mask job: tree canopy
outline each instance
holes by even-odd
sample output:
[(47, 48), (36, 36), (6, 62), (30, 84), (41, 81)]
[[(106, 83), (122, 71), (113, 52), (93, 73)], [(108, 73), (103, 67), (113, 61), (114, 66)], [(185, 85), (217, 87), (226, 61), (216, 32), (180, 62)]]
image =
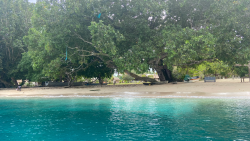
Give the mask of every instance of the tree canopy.
[(27, 35), (28, 31), (31, 26), (30, 17), (31, 19), (32, 14), (32, 10), (33, 4), (31, 4), (26, 0), (0, 0), (0, 45), (1, 49), (0, 56), (0, 82), (6, 86), (4, 87), (9, 87), (13, 85), (13, 83), (17, 85), (16, 80), (16, 78), (22, 78), (22, 73), (19, 71), (18, 66), (19, 63), (22, 58), (22, 53), (26, 52), (28, 47), (24, 44), (23, 40), (23, 36)]
[[(214, 61), (218, 60), (230, 66), (236, 64), (245, 64), (249, 59), (249, 39), (250, 35), (249, 28), (250, 19), (248, 19), (250, 2), (247, 0), (236, 1), (230, 0), (222, 0), (218, 1), (210, 0), (142, 0), (133, 0), (129, 1), (125, 0), (114, 1), (110, 0), (83, 0), (79, 1), (71, 0), (65, 0), (61, 1), (53, 0), (40, 0), (35, 4), (31, 4), (23, 0), (16, 1), (12, 0), (6, 1), (0, 0), (1, 6), (1, 13), (9, 13), (9, 15), (3, 14), (0, 15), (2, 20), (0, 27), (1, 31), (0, 38), (0, 43), (4, 48), (1, 53), (2, 58), (0, 62), (2, 70), (1, 69), (2, 77), (1, 82), (8, 80), (9, 83), (12, 76), (14, 79), (27, 77), (26, 78), (36, 80), (45, 76), (53, 79), (64, 78), (71, 82), (79, 75), (93, 77), (110, 77), (115, 68), (120, 72), (126, 72), (132, 76), (142, 80), (142, 78), (132, 73), (132, 70), (138, 73), (146, 72), (151, 68), (157, 71), (161, 81), (172, 81), (172, 66), (185, 67), (192, 65), (198, 65), (205, 61)], [(3, 59), (12, 58), (7, 61), (3, 61)], [(7, 9), (13, 9), (14, 12)]]

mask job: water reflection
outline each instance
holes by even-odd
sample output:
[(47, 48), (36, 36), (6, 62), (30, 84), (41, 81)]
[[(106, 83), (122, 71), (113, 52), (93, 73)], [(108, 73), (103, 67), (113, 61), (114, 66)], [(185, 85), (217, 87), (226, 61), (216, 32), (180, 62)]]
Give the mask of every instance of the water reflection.
[(239, 139), (248, 140), (250, 137), (250, 100), (238, 99), (178, 99), (136, 98), (87, 98), (77, 99), (71, 98), (65, 99), (0, 99), (0, 136), (1, 140), (241, 140)]

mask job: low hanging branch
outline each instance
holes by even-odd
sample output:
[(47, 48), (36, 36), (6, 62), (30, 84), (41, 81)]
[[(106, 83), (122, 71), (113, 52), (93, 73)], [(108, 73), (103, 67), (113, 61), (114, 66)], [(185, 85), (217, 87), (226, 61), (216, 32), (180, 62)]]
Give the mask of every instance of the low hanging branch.
[(87, 41), (80, 36), (79, 34), (75, 33), (76, 36), (84, 42), (90, 44), (94, 47), (96, 48), (98, 48), (91, 43), (92, 42)]
[(79, 66), (75, 68), (72, 68), (69, 64), (65, 67), (66, 71), (65, 69), (65, 74), (67, 75), (68, 79), (69, 83), (68, 81), (68, 86), (71, 87), (72, 86), (72, 82), (75, 80), (75, 76), (72, 75), (75, 73), (76, 73), (81, 70), (85, 70), (86, 69), (90, 66), (96, 61), (98, 60), (95, 60), (97, 59), (93, 60), (89, 63), (85, 65), (87, 66), (83, 68), (83, 64), (82, 64)]
[(236, 64), (233, 66), (246, 66), (250, 68), (250, 62), (249, 60), (248, 64), (240, 65), (242, 64)]
[(127, 70), (123, 71), (132, 77), (136, 79), (133, 80), (139, 80), (147, 82), (152, 82), (153, 83), (158, 82), (156, 80), (151, 78), (145, 77), (141, 77)]
[[(78, 47), (75, 47), (70, 49), (77, 49), (77, 51), (80, 51), (89, 53), (89, 55), (81, 55), (84, 56), (95, 56), (97, 57), (107, 64), (108, 67), (113, 69), (117, 68), (117, 67), (111, 59), (110, 60), (106, 60), (101, 56), (105, 56), (111, 58), (108, 54), (102, 53), (98, 53), (91, 51), (79, 49)], [(141, 77), (127, 70), (123, 71), (132, 77), (136, 79), (133, 80), (139, 80), (147, 82), (153, 82), (153, 83), (157, 82), (156, 80), (151, 78), (145, 77)], [(96, 48), (98, 47), (95, 46), (90, 42), (83, 39), (79, 34), (75, 33), (76, 36), (84, 42), (89, 44)], [(161, 55), (164, 57), (164, 58), (168, 55), (165, 53)]]
[(160, 57), (155, 59), (148, 62), (148, 64), (153, 65), (158, 65), (160, 61), (161, 60), (167, 57), (168, 55), (168, 53), (162, 53), (159, 55)]

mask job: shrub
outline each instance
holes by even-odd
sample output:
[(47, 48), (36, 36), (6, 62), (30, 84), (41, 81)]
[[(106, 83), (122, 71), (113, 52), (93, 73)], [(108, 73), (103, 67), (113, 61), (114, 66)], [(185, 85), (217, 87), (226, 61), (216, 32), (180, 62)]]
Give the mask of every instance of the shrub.
[(149, 78), (154, 78), (154, 75), (148, 75)]
[(130, 81), (134, 79), (134, 78), (129, 75), (123, 75), (122, 79), (128, 81)]
[(175, 81), (182, 82), (184, 80), (185, 76), (185, 74), (183, 74), (177, 71), (173, 71), (172, 75), (173, 77), (174, 82)]
[(109, 79), (108, 84), (112, 84), (114, 83), (110, 80)]

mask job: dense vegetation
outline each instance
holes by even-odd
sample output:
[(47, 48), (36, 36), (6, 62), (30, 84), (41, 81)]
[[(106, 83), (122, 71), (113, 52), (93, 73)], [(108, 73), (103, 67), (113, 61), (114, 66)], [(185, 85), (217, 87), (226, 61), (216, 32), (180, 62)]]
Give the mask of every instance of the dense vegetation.
[[(198, 69), (205, 65), (207, 73), (214, 74), (218, 73), (224, 76), (229, 73), (238, 72), (239, 75), (243, 72), (234, 67), (235, 64), (244, 64), (248, 63), (250, 50), (249, 45), (250, 38), (249, 25), (250, 21), (249, 16), (249, 10), (250, 2), (246, 0), (234, 1), (236, 0), (167, 0), (118, 0), (83, 0), (79, 1), (73, 0), (39, 0), (36, 4), (32, 4), (25, 0), (0, 0), (0, 72), (1, 76), (0, 80), (2, 87), (9, 87), (17, 84), (15, 79), (28, 79), (34, 81), (43, 81), (44, 78), (61, 81), (62, 80), (68, 81), (70, 85), (78, 76), (91, 77), (97, 77), (102, 84), (104, 77), (111, 77), (115, 69), (119, 72), (125, 72), (137, 79), (153, 81), (151, 78), (146, 78), (140, 77), (130, 72), (142, 73), (147, 72), (149, 68), (156, 70), (161, 81), (172, 81), (173, 77), (172, 73), (174, 66), (178, 68), (177, 73), (183, 72), (186, 68), (193, 68)], [(207, 69), (209, 62), (214, 62), (212, 66)]]

